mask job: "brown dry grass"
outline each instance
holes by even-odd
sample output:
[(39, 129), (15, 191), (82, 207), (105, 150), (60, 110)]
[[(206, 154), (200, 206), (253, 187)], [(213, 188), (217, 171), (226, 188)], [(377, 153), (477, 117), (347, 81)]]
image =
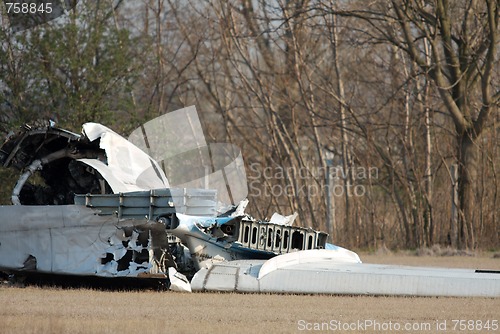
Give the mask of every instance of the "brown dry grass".
[[(288, 333), (299, 332), (299, 325), (338, 321), (348, 323), (373, 319), (381, 325), (397, 324), (431, 324), (431, 332), (436, 332), (436, 321), (447, 321), (448, 332), (453, 329), (452, 320), (500, 320), (500, 298), (433, 298), (307, 295), (269, 295), (221, 293), (196, 293), (190, 294), (148, 291), (132, 292), (115, 292), (78, 289), (67, 289), (29, 287), (23, 288), (0, 286), (0, 333), (206, 333), (232, 333)], [(493, 259), (490, 254), (476, 257), (438, 257), (399, 255), (362, 255), (363, 262), (417, 265), (500, 269), (500, 258)], [(372, 333), (374, 328), (365, 328), (355, 332)]]

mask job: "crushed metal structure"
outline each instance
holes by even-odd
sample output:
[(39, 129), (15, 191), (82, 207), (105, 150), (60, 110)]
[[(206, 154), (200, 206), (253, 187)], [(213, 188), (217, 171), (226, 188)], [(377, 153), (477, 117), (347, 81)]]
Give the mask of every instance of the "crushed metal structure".
[(241, 152), (232, 145), (206, 143), (194, 106), (161, 116), (141, 126), (126, 139), (101, 124), (85, 123), (80, 135), (56, 127), (51, 122), (22, 127), (17, 133), (10, 133), (0, 149), (0, 163), (3, 167), (18, 169), (21, 173), (12, 192), (12, 205), (0, 206), (0, 270), (7, 273), (66, 275), (88, 277), (152, 279), (165, 281), (175, 291), (213, 291), (357, 294), (447, 296), (479, 296), (500, 297), (500, 272), (496, 270), (477, 270), (406, 267), (362, 264), (356, 253), (326, 242), (328, 234), (308, 228), (292, 226), (297, 214), (286, 216), (274, 214), (269, 221), (259, 221), (245, 213), (247, 189), (245, 172)]
[(171, 187), (159, 163), (130, 142), (104, 126), (94, 123), (85, 123), (81, 135), (58, 128), (49, 122), (23, 126), (17, 133), (10, 133), (0, 150), (0, 165), (20, 170), (21, 174), (12, 192), (12, 206), (0, 206), (0, 268), (7, 271), (111, 277), (143, 277), (166, 278), (170, 275), (185, 274), (189, 279), (202, 267), (218, 262), (239, 259), (268, 259), (280, 254), (300, 250), (325, 248), (327, 234), (317, 231), (256, 220), (244, 213), (245, 201), (239, 206), (222, 204), (223, 214), (215, 189), (177, 188)]

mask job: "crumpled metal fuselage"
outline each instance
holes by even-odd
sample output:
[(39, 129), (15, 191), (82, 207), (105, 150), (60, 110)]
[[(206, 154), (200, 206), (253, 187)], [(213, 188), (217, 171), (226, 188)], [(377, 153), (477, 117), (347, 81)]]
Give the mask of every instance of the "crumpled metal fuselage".
[[(229, 215), (216, 217), (218, 206), (216, 190), (170, 188), (166, 177), (158, 163), (137, 147), (108, 128), (96, 123), (83, 124), (82, 135), (56, 128), (51, 124), (44, 124), (33, 127), (26, 125), (16, 134), (11, 134), (0, 149), (0, 163), (5, 167), (11, 167), (23, 171), (12, 193), (13, 206), (0, 206), (0, 268), (7, 270), (77, 275), (92, 275), (110, 277), (134, 277), (150, 275), (167, 275), (170, 267), (192, 277), (197, 270), (213, 263), (238, 259), (269, 259), (277, 255), (299, 250), (325, 248), (326, 234), (308, 229), (267, 222), (260, 222), (243, 213), (246, 202)], [(281, 222), (290, 221), (290, 217), (280, 217)]]

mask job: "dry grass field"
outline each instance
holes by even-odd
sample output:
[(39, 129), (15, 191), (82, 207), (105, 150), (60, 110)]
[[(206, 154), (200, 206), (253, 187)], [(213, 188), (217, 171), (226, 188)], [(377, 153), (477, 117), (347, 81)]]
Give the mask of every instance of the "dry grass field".
[[(384, 332), (419, 333), (460, 332), (460, 325), (467, 326), (466, 331), (470, 333), (500, 333), (492, 324), (500, 322), (500, 298), (443, 298), (306, 295), (270, 295), (219, 293), (195, 293), (191, 294), (153, 291), (103, 291), (83, 289), (65, 289), (49, 287), (14, 287), (0, 284), (0, 333), (231, 333), (281, 333), (314, 332), (319, 329), (335, 332), (363, 333)], [(500, 269), (500, 258), (494, 258), (492, 253), (475, 256), (445, 256), (377, 255), (361, 254), (361, 258), (368, 263), (389, 263), (411, 265)], [(477, 330), (489, 320), (490, 330)]]

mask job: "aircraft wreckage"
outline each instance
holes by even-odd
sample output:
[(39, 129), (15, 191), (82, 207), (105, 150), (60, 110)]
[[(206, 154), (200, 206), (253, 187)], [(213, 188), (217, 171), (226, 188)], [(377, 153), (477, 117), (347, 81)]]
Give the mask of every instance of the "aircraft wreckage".
[(81, 135), (55, 127), (51, 122), (22, 127), (18, 132), (9, 134), (0, 151), (0, 162), (2, 166), (20, 170), (21, 174), (12, 192), (12, 205), (0, 207), (0, 271), (27, 275), (35, 273), (115, 278), (161, 279), (167, 281), (171, 290), (348, 294), (447, 296), (481, 296), (500, 297), (500, 271), (490, 270), (427, 268), (363, 264), (355, 252), (327, 243), (327, 233), (292, 225), (296, 215), (286, 216), (275, 214), (267, 221), (257, 220), (245, 213), (247, 189), (245, 171), (240, 151), (230, 144), (207, 144), (195, 108), (189, 107), (162, 116), (141, 126), (126, 139), (101, 124), (84, 123)]

